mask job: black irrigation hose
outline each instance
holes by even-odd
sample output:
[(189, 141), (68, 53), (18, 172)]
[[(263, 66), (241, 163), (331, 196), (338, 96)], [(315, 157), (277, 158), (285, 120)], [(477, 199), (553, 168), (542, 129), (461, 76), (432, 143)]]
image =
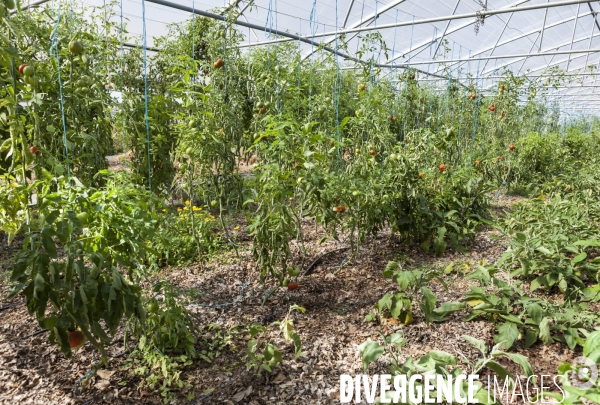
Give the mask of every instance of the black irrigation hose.
[(316, 259), (302, 272), (301, 276), (306, 276), (312, 274), (313, 271), (316, 265), (319, 264), (324, 257), (332, 253), (343, 251), (350, 249), (349, 247), (343, 247), (345, 248), (341, 248), (330, 251), (323, 254)]
[(0, 307), (0, 312), (1, 312), (8, 309), (25, 304), (25, 301), (17, 303), (13, 304), (12, 304), (2, 307)]
[(50, 330), (48, 329), (41, 329), (28, 335), (22, 338), (22, 339), (26, 339), (37, 335), (42, 333), (47, 332)]

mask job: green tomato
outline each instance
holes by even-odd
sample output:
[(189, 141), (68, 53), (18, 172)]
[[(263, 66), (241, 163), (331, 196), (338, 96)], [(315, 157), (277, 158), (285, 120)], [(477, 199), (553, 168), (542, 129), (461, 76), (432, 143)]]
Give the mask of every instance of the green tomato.
[(81, 212), (76, 215), (77, 219), (83, 224), (84, 224), (88, 223), (89, 219), (89, 214), (86, 212)]
[(290, 280), (286, 278), (282, 281), (282, 284), (280, 284), (284, 287), (286, 287), (290, 282)]
[(15, 1), (13, 0), (5, 0), (6, 6), (7, 8), (11, 10), (15, 8)]
[(358, 196), (360, 194), (359, 191), (355, 191), (353, 192), (352, 193), (353, 196)]
[(218, 204), (217, 200), (212, 200), (211, 202), (211, 206), (213, 207), (217, 207), (218, 205)]
[(33, 66), (27, 65), (23, 70), (23, 74), (26, 76), (33, 76), (35, 74), (35, 70), (34, 70)]
[(84, 48), (82, 43), (78, 41), (72, 41), (68, 44), (68, 48), (71, 53), (75, 55), (78, 55), (82, 53)]
[(154, 313), (158, 312), (159, 308), (159, 305), (157, 300), (153, 298), (154, 299), (151, 299), (147, 306), (147, 312), (150, 313)]
[(293, 266), (288, 268), (288, 274), (293, 277), (295, 277), (299, 275), (300, 273), (300, 269), (297, 267)]

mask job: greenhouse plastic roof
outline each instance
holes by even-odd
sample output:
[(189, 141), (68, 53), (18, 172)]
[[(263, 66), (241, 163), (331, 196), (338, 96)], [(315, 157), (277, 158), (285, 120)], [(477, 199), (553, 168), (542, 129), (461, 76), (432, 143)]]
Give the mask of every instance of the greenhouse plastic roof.
[[(592, 72), (600, 65), (600, 24), (596, 12), (600, 12), (600, 2), (541, 0), (380, 0), (254, 0), (250, 6), (250, 0), (172, 0), (172, 2), (199, 10), (219, 13), (226, 6), (234, 6), (243, 13), (239, 20), (260, 26), (262, 30), (239, 27), (246, 36), (245, 46), (275, 46), (270, 30), (279, 30), (335, 46), (334, 35), (322, 35), (343, 30), (368, 27), (368, 31), (346, 33), (351, 55), (359, 48), (357, 35), (376, 32), (381, 34), (389, 49), (387, 59), (382, 51), (362, 58), (367, 61), (372, 58), (380, 64), (409, 65), (429, 73), (444, 74), (444, 67), (450, 67), (453, 77), (465, 78), (467, 73), (479, 79), (478, 85), (489, 89), (497, 85), (498, 75), (505, 66), (516, 74), (539, 75), (548, 67), (557, 67), (578, 80), (547, 92), (550, 100), (559, 100), (564, 111), (591, 111), (600, 101), (596, 90), (600, 83)], [(153, 46), (152, 38), (167, 34), (167, 24), (189, 19), (190, 13), (156, 4), (149, 0), (145, 0), (145, 16), (148, 46)], [(122, 8), (130, 34), (140, 36), (142, 32), (142, 0), (122, 0)], [(313, 45), (297, 42), (305, 56), (310, 57)], [(83, 5), (104, 6), (104, 0), (84, 0)], [(500, 14), (476, 17), (483, 10), (493, 11), (502, 10)], [(121, 8), (119, 0), (113, 10), (119, 15)], [(423, 80), (435, 80), (422, 74), (418, 77)], [(471, 15), (466, 18), (456, 18), (464, 14)]]

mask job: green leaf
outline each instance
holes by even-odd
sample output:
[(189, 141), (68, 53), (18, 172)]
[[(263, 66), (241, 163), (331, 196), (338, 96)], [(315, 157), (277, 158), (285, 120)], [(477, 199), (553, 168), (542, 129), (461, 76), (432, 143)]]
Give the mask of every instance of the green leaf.
[(535, 303), (531, 304), (530, 304), (525, 307), (526, 311), (536, 324), (539, 324), (542, 320), (544, 312), (542, 308), (539, 304)]
[[(512, 381), (510, 373), (501, 365), (495, 361), (491, 360), (486, 363), (486, 364), (489, 368), (493, 370), (500, 378), (499, 380), (503, 383), (505, 379), (509, 379), (509, 381)], [(508, 383), (510, 384), (508, 385), (512, 387), (512, 383)]]
[(583, 261), (587, 258), (587, 254), (586, 252), (582, 252), (576, 256), (571, 260), (571, 263), (574, 265)]
[(529, 348), (530, 347), (538, 340), (538, 334), (535, 330), (531, 329), (527, 329), (525, 333), (525, 347)]
[(432, 314), (435, 309), (435, 305), (437, 301), (437, 297), (433, 293), (433, 292), (426, 287), (422, 287), (421, 290), (423, 297), (420, 304), (421, 309), (424, 315), (427, 322), (429, 322), (433, 320)]
[(551, 255), (552, 253), (551, 251), (546, 248), (542, 246), (541, 246), (536, 249), (536, 250), (546, 255)]
[(565, 343), (566, 343), (570, 350), (574, 350), (577, 344), (576, 340), (579, 336), (577, 329), (573, 328), (566, 328), (568, 329), (564, 331), (564, 335)]
[(392, 276), (394, 272), (398, 270), (400, 267), (398, 263), (393, 261), (391, 261), (387, 263), (387, 264), (384, 271), (383, 272), (383, 276), (387, 278)]
[(54, 242), (52, 236), (53, 233), (49, 227), (44, 227), (41, 233), (41, 242), (44, 249), (48, 254), (52, 258), (57, 258), (57, 250)]
[(506, 354), (510, 359), (521, 367), (524, 373), (527, 377), (534, 375), (532, 368), (530, 363), (528, 362), (527, 357), (517, 353), (506, 353)]
[(484, 355), (487, 353), (487, 348), (484, 342), (480, 340), (470, 336), (466, 335), (462, 335), (463, 338), (469, 342), (472, 346), (476, 348)]
[(444, 351), (433, 350), (426, 353), (433, 358), (438, 364), (443, 365), (456, 365), (457, 361), (456, 357)]
[(539, 337), (541, 341), (545, 344), (549, 344), (553, 343), (553, 339), (550, 334), (549, 323), (549, 318), (545, 317), (544, 317), (540, 323), (539, 326)]
[(45, 288), (46, 283), (44, 279), (44, 278), (40, 272), (38, 272), (35, 277), (34, 280), (34, 295), (37, 299), (39, 296), (39, 294), (43, 292)]
[(461, 310), (465, 308), (467, 304), (460, 302), (444, 302), (439, 307), (434, 310), (434, 313), (438, 314), (443, 317), (445, 317), (453, 313)]
[(497, 326), (498, 334), (494, 337), (496, 342), (501, 345), (504, 349), (509, 349), (513, 345), (515, 340), (518, 338), (519, 332), (517, 327), (515, 323), (509, 322), (505, 322)]
[(590, 334), (586, 339), (585, 343), (583, 346), (583, 355), (588, 357), (590, 353), (594, 350), (598, 348), (600, 348), (600, 329), (599, 331), (595, 331)]
[(371, 341), (369, 338), (369, 340), (360, 345), (358, 349), (362, 356), (363, 370), (366, 371), (370, 363), (375, 362), (384, 352), (384, 347), (379, 345), (377, 342)]
[(508, 321), (514, 323), (522, 325), (522, 321), (517, 317), (515, 315), (509, 314), (499, 314), (499, 316)]

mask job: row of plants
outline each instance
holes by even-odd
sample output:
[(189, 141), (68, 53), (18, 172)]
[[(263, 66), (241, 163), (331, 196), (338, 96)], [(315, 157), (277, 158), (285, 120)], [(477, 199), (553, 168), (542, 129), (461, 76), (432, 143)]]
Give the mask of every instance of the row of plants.
[[(253, 253), (263, 282), (276, 282), (294, 290), (308, 255), (293, 255), (289, 244), (303, 240), (302, 222), (308, 218), (325, 228), (330, 238), (347, 238), (353, 257), (384, 228), (438, 256), (448, 249), (461, 252), (469, 248), (486, 219), (490, 193), (499, 187), (578, 194), (567, 210), (597, 197), (593, 164), (584, 165), (586, 176), (570, 181), (581, 162), (592, 161), (598, 149), (597, 132), (583, 133), (575, 123), (560, 134), (557, 113), (536, 94), (536, 84), (563, 83), (566, 78), (554, 72), (534, 83), (508, 73), (491, 95), (483, 96), (474, 77), (459, 82), (450, 76), (442, 97), (435, 86), (424, 84), (413, 69), (389, 74), (366, 64), (355, 70), (339, 70), (338, 61), (321, 51), (305, 62), (295, 44), (280, 44), (242, 53), (238, 47), (244, 35), (234, 27), (235, 12), (226, 13), (225, 23), (198, 17), (172, 26), (168, 35), (154, 42), (161, 51), (149, 57), (140, 49), (120, 50), (120, 43), (131, 39), (123, 28), (107, 22), (106, 10), (73, 10), (70, 3), (59, 2), (1, 18), (0, 88), (0, 229), (12, 239), (24, 236), (23, 250), (17, 256), (12, 276), (13, 294), (25, 294), (28, 309), (67, 356), (87, 339), (106, 358), (106, 349), (123, 323), (138, 342), (130, 365), (169, 400), (172, 387), (185, 387), (180, 371), (195, 357), (200, 335), (176, 287), (155, 280), (156, 269), (204, 259), (235, 244), (227, 225), (228, 213), (247, 213)], [(595, 208), (571, 221), (590, 231), (542, 242), (538, 232), (502, 223), (514, 246), (501, 266), (530, 266), (520, 274), (527, 281), (545, 288), (564, 287), (572, 301), (591, 295), (585, 281), (597, 276), (592, 230), (586, 220), (597, 220)], [(398, 280), (402, 290), (379, 305), (410, 324), (413, 295), (424, 294), (420, 305), (429, 322), (441, 320), (465, 304), (436, 308), (435, 298), (423, 283), (431, 275), (399, 272), (391, 267), (385, 274)], [(250, 327), (247, 357), (250, 367), (270, 371), (282, 360), (281, 351), (269, 343), (255, 339), (267, 332), (257, 325)], [(108, 172), (106, 156), (116, 152), (117, 145), (132, 158), (126, 171)], [(379, 34), (361, 37), (360, 58), (388, 48)], [(288, 316), (281, 326), (286, 342), (293, 342), (299, 355), (301, 345)], [(179, 211), (164, 202), (175, 188), (188, 196)], [(252, 173), (240, 173), (240, 162), (256, 161)], [(540, 210), (536, 220), (544, 222), (551, 213)], [(144, 282), (155, 287), (144, 293)], [(561, 268), (546, 263), (559, 260)]]
[[(486, 358), (486, 343), (468, 336), (463, 337), (484, 354), (474, 367), (466, 357), (460, 361), (469, 366), (469, 373), (487, 368), (508, 383), (509, 391), (514, 385), (514, 376), (494, 359), (507, 355), (522, 367), (527, 377), (533, 374), (525, 356), (509, 351), (530, 347), (538, 343), (547, 345), (559, 342), (588, 358), (581, 364), (563, 364), (557, 370), (562, 391), (545, 393), (557, 400), (572, 404), (588, 401), (595, 403), (600, 397), (597, 381), (589, 371), (590, 365), (600, 363), (598, 323), (600, 319), (595, 307), (600, 300), (600, 281), (598, 274), (600, 235), (598, 231), (598, 200), (593, 189), (586, 188), (590, 183), (582, 183), (578, 177), (588, 175), (584, 169), (580, 174), (570, 179), (568, 188), (561, 182), (551, 182), (543, 187), (551, 195), (542, 195), (516, 204), (502, 217), (494, 219), (493, 226), (502, 236), (497, 238), (506, 242), (508, 248), (496, 263), (456, 261), (443, 268), (405, 268), (405, 262), (389, 262), (382, 275), (397, 283), (397, 291), (384, 295), (374, 306), (366, 321), (380, 323), (392, 318), (409, 327), (418, 315), (427, 322), (446, 322), (450, 315), (461, 316), (464, 321), (485, 320), (496, 325), (495, 346)], [(372, 341), (365, 342), (360, 348), (365, 369), (382, 355), (392, 362), (388, 369), (392, 375), (424, 373), (435, 366), (435, 374), (448, 375), (448, 365), (456, 366), (457, 359), (448, 353), (433, 351), (416, 360), (410, 357), (401, 363), (400, 348), (405, 342), (399, 333), (388, 337), (382, 336), (382, 344)], [(457, 278), (471, 280), (472, 285), (457, 302), (439, 302), (430, 285), (433, 281), (445, 288)], [(489, 403), (488, 389), (479, 387), (480, 402)], [(394, 400), (396, 393), (391, 391), (389, 398)]]

